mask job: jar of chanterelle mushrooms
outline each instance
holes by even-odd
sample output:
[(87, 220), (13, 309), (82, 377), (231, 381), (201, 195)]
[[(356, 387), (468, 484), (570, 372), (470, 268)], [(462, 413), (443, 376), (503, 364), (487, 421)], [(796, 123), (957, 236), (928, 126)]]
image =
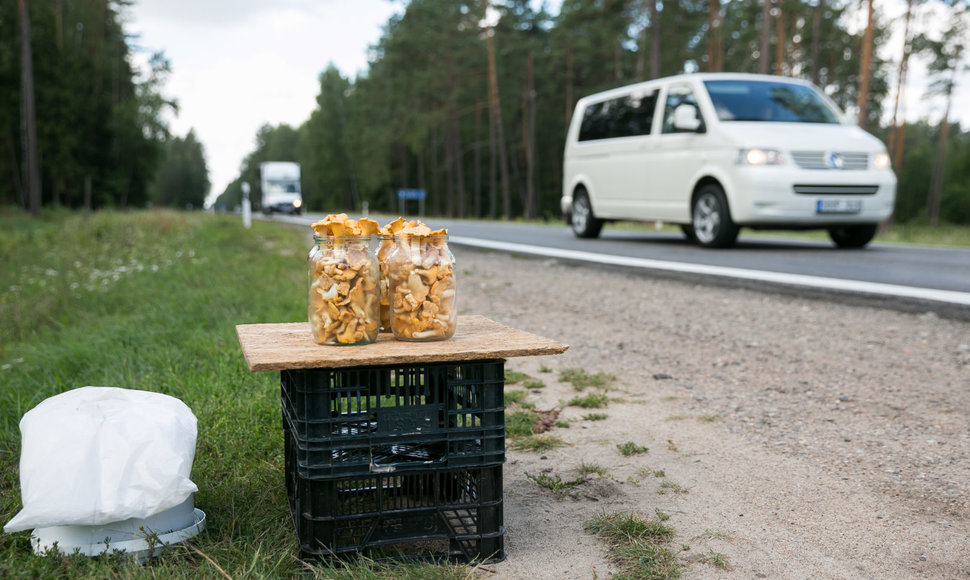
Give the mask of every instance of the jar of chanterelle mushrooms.
[(394, 234), (394, 249), (387, 259), (388, 299), (390, 307), (391, 329), (396, 339), (408, 341), (424, 341), (443, 340), (454, 336), (457, 320), (454, 257), (447, 244), (448, 238), (445, 229), (427, 233), (412, 233), (406, 229)]

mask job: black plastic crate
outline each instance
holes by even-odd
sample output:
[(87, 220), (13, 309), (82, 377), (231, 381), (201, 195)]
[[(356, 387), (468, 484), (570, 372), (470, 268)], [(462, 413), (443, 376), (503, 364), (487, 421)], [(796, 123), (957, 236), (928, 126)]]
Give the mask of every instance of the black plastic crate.
[(505, 458), (504, 391), (504, 361), (484, 361), (356, 368), (285, 371), (281, 372), (281, 394), (284, 428), (292, 434), (296, 472), (303, 478), (321, 478), (434, 468), (483, 467), (504, 463)]
[(502, 465), (481, 468), (415, 471), (401, 473), (322, 479), (306, 479), (287, 469), (288, 499), (302, 557), (326, 557), (359, 554), (378, 559), (386, 557), (434, 557), (466, 562), (481, 561), (495, 562), (505, 559), (502, 490)]

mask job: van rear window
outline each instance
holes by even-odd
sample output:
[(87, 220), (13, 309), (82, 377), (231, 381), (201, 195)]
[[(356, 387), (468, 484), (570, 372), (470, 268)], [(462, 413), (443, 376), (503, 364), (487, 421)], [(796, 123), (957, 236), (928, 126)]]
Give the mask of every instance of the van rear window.
[(741, 80), (716, 80), (704, 82), (720, 121), (742, 121), (840, 124), (839, 116), (817, 91), (809, 86), (780, 82)]
[(584, 110), (579, 136), (579, 141), (585, 141), (614, 138), (646, 135), (650, 134), (653, 121), (657, 98), (657, 90), (647, 94), (631, 95), (591, 104)]

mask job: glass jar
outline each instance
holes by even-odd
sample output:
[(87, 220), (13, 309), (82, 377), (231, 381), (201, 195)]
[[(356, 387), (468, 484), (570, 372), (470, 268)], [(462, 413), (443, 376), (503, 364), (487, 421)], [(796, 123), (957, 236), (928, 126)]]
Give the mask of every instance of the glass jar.
[(388, 259), (388, 285), (392, 332), (396, 339), (408, 341), (423, 341), (444, 340), (454, 335), (457, 321), (454, 257), (447, 245), (447, 235), (397, 235), (395, 248)]
[(395, 236), (391, 235), (381, 235), (381, 244), (378, 250), (377, 255), (380, 271), (380, 305), (379, 309), (380, 317), (380, 332), (391, 332), (389, 295), (388, 278), (389, 257), (396, 248)]
[(379, 326), (379, 268), (376, 256), (370, 245), (370, 236), (350, 237), (314, 236), (316, 245), (308, 255), (308, 317), (314, 339), (318, 344), (333, 345), (355, 345), (373, 343), (377, 338)]

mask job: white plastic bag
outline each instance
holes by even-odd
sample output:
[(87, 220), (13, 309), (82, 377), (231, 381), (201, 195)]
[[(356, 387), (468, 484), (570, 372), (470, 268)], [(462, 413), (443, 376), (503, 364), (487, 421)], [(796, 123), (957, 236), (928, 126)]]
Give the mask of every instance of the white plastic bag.
[(23, 509), (3, 527), (7, 533), (50, 526), (100, 525), (132, 518), (146, 518), (183, 503), (198, 488), (190, 479), (197, 438), (197, 422), (189, 407), (176, 398), (157, 393), (108, 387), (87, 386), (49, 398), (26, 413), (20, 423), (22, 438), (20, 478)]

